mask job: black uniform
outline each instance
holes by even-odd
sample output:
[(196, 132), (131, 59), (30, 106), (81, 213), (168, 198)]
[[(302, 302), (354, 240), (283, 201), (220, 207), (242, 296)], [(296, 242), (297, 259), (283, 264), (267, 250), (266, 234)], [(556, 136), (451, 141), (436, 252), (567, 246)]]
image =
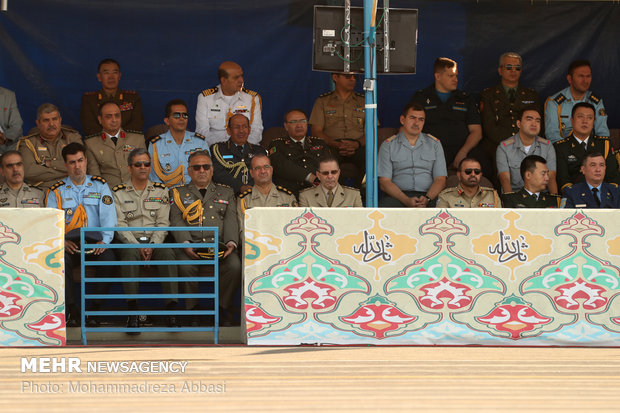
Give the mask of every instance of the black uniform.
[(246, 142), (241, 149), (229, 139), (227, 142), (219, 142), (212, 145), (210, 149), (214, 167), (213, 181), (222, 184), (227, 185), (233, 188), (235, 194), (239, 194), (242, 185), (248, 185), (253, 186), (254, 182), (249, 173), (249, 169), (252, 158), (258, 154), (263, 154), (267, 155), (267, 151), (263, 147)]
[(119, 105), (121, 113), (121, 125), (125, 130), (129, 130), (142, 132), (144, 121), (141, 102), (139, 94), (135, 91), (122, 90), (118, 89), (114, 96), (107, 96), (103, 90), (95, 92), (88, 92), (83, 94), (80, 117), (83, 131), (85, 135), (90, 135), (101, 132), (101, 126), (98, 121), (98, 114), (99, 106), (105, 102), (112, 101)]
[(536, 199), (536, 195), (531, 195), (523, 188), (519, 191), (502, 194), (502, 206), (505, 208), (560, 208), (561, 197), (547, 193), (540, 193), (538, 199)]

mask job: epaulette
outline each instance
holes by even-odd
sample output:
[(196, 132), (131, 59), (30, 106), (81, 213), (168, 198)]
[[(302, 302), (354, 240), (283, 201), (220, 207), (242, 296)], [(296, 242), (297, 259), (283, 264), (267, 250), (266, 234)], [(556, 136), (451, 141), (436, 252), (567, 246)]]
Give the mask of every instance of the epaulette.
[(120, 90), (121, 93), (136, 94), (138, 94), (138, 92), (134, 90)]
[(332, 90), (332, 91), (327, 92), (320, 95), (319, 94), (319, 98), (321, 97), (325, 97), (330, 95), (336, 92), (334, 91), (336, 90)]
[(244, 198), (244, 197), (252, 192), (252, 189), (249, 189), (239, 194), (238, 198), (240, 199)]
[(459, 91), (458, 89), (453, 92), (455, 96), (461, 95), (459, 96), (463, 97), (468, 97), (469, 95), (466, 91), (460, 90)]
[(290, 195), (294, 195), (291, 191), (286, 188), (283, 187), (278, 185), (277, 188), (277, 189)]
[(569, 182), (565, 184), (560, 188), (560, 191), (562, 191), (566, 189), (571, 188), (573, 185), (573, 183)]
[(300, 190), (300, 194), (310, 190), (313, 189), (314, 189), (314, 187), (311, 187), (303, 189)]
[(242, 88), (242, 91), (252, 96), (257, 96), (258, 94), (258, 92), (244, 88)]
[(503, 141), (502, 140), (502, 145), (505, 146), (511, 145), (511, 144), (515, 143), (515, 139), (512, 137)]
[(597, 104), (600, 102), (600, 98), (597, 96), (593, 94), (592, 93), (589, 97), (589, 99), (593, 101), (596, 105)]
[(543, 138), (541, 137), (537, 137), (537, 141), (543, 144), (547, 144), (545, 145), (551, 144), (551, 141)]
[(485, 191), (492, 192), (494, 191), (494, 188), (492, 187), (482, 187), (482, 186), (479, 188)]
[(286, 143), (288, 142), (287, 138), (289, 137), (277, 137), (279, 138), (275, 138), (271, 140), (271, 143), (273, 143), (277, 141), (284, 141)]
[(71, 127), (65, 125), (61, 125), (61, 130), (65, 130), (66, 131), (80, 133), (77, 130)]
[(593, 138), (603, 140), (609, 140), (609, 137), (603, 136), (593, 135)]
[(212, 88), (206, 89), (202, 91), (202, 95), (206, 97), (207, 96), (211, 95), (217, 92), (218, 90), (217, 86)]
[(365, 95), (363, 93), (355, 92), (356, 95), (360, 97), (365, 97)]
[(342, 185), (342, 188), (345, 189), (353, 190), (359, 192), (361, 191), (357, 188), (346, 186)]
[(152, 143), (156, 142), (162, 139), (161, 136), (157, 136), (153, 138), (149, 141)]
[(50, 191), (54, 190), (59, 187), (65, 185), (65, 182), (63, 181), (58, 181), (50, 187)]
[(430, 134), (427, 133), (426, 135), (436, 141), (439, 142), (439, 139)]
[(111, 189), (115, 192), (122, 189), (126, 188), (126, 185), (122, 184), (120, 184), (115, 186)]
[(131, 133), (136, 134), (143, 135), (143, 131), (135, 130), (129, 130), (125, 129), (123, 130), (127, 133)]
[(22, 137), (18, 140), (23, 140), (36, 136), (40, 134), (38, 130), (37, 132), (35, 132), (31, 134)]
[(195, 132), (194, 135), (198, 138), (203, 140), (207, 139), (202, 135), (200, 134)]
[(569, 137), (568, 137), (566, 138), (565, 138), (561, 140), (554, 142), (554, 144), (558, 144), (567, 142), (569, 141)]
[(398, 135), (396, 134), (397, 135), (392, 135), (392, 136), (387, 138), (384, 142), (390, 142), (395, 139)]
[(92, 180), (99, 181), (103, 183), (106, 183), (106, 180), (102, 177), (94, 175), (92, 175), (91, 178)]
[(566, 97), (562, 94), (561, 93), (553, 99), (558, 105), (562, 103), (566, 100)]
[(95, 133), (85, 136), (84, 139), (85, 140), (95, 137), (101, 137), (101, 132), (96, 132), (98, 133)]
[(93, 91), (89, 92), (86, 92), (82, 95), (95, 95), (99, 93), (98, 91)]
[(166, 185), (160, 182), (153, 182), (153, 185), (154, 187), (166, 189), (167, 188)]
[(608, 184), (616, 187), (617, 189), (618, 185), (618, 184), (613, 182), (609, 182)]
[(215, 185), (216, 185), (226, 188), (232, 189), (233, 188), (228, 185), (219, 183), (215, 183)]

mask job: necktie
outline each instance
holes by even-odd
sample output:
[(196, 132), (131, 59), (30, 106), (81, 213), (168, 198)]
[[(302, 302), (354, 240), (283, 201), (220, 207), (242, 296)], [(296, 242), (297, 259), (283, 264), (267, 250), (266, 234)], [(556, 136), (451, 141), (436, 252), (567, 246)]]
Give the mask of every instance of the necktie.
[(111, 140), (112, 140), (115, 146), (116, 146), (118, 138), (115, 136), (111, 136)]
[(328, 207), (331, 207), (333, 203), (334, 198), (334, 194), (333, 191), (330, 190), (328, 193), (327, 201)]
[(206, 194), (206, 188), (202, 188), (204, 189), (199, 189), (200, 195), (201, 193), (202, 198), (204, 198)]
[(585, 141), (584, 141), (580, 143), (582, 144), (581, 145), (584, 151), (587, 151), (587, 145)]
[(600, 208), (601, 204), (601, 202), (598, 196), (598, 192), (599, 192), (598, 188), (594, 188), (596, 187), (592, 188), (592, 192), (596, 203), (598, 208)]
[(516, 99), (516, 90), (512, 88), (508, 90), (509, 98), (510, 103), (514, 103)]

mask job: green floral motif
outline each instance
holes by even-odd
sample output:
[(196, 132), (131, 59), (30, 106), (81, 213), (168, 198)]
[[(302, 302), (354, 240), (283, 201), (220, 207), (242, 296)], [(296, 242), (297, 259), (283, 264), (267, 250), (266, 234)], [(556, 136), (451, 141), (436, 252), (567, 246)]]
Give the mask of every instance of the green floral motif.
[(8, 265), (3, 261), (0, 261), (0, 283), (3, 287), (2, 289), (24, 297), (33, 298), (43, 298), (52, 299), (53, 297), (50, 287), (41, 283), (31, 274), (29, 274), (22, 270), (17, 270), (13, 267)]

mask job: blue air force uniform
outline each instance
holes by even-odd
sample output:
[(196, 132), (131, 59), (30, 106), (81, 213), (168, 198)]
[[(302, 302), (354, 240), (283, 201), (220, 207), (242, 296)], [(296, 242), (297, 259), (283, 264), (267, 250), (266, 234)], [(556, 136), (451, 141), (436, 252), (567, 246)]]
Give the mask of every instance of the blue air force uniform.
[(600, 207), (597, 203), (592, 192), (592, 186), (586, 182), (582, 181), (564, 189), (564, 198), (566, 198), (566, 208), (620, 208), (620, 189), (616, 183), (601, 183), (598, 188), (598, 194), (600, 201)]
[(209, 151), (207, 142), (203, 136), (194, 132), (186, 131), (181, 145), (178, 145), (169, 131), (164, 134), (157, 137), (152, 140), (148, 150), (152, 161), (152, 168), (149, 177), (150, 181), (164, 183), (168, 188), (181, 186), (190, 182), (190, 178), (188, 172), (188, 158), (190, 154), (202, 150)]

